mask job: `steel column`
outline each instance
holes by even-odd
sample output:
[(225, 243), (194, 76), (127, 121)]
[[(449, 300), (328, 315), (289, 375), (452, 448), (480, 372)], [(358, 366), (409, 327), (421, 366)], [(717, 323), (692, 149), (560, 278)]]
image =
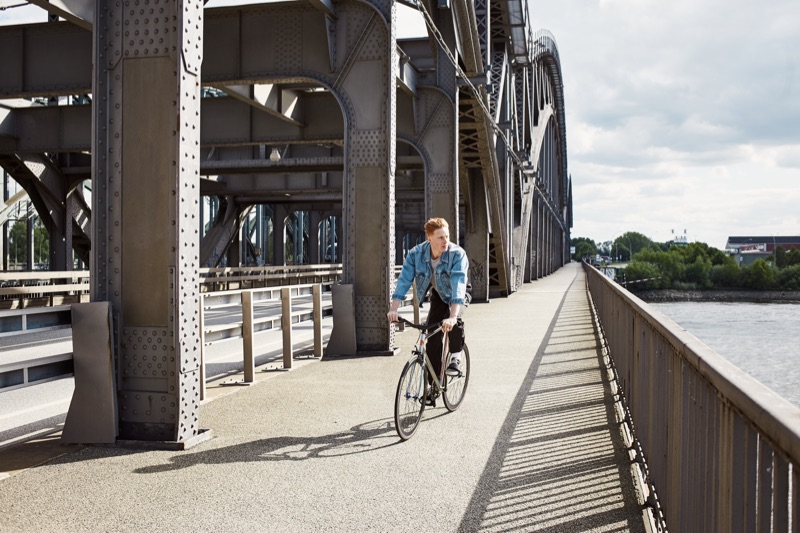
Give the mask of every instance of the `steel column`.
[(135, 6), (130, 3), (113, 4), (97, 0), (94, 30), (93, 191), (92, 301), (111, 301), (117, 354), (117, 381), (119, 393), (120, 439), (183, 442), (199, 434), (200, 369), (198, 272), (199, 260), (199, 178), (200, 68), (202, 59), (203, 3), (199, 0), (140, 0)]

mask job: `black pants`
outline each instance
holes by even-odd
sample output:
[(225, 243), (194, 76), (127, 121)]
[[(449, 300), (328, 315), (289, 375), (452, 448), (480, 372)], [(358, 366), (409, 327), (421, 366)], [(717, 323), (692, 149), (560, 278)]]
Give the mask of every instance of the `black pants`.
[[(430, 308), (426, 323), (429, 325), (437, 325), (450, 316), (450, 307), (441, 298), (435, 289), (431, 289)], [(437, 376), (441, 376), (443, 335), (441, 332), (429, 338), (427, 345), (427, 352)], [(453, 353), (462, 351), (465, 340), (465, 334), (463, 322), (459, 316), (457, 324), (448, 334), (449, 352)]]

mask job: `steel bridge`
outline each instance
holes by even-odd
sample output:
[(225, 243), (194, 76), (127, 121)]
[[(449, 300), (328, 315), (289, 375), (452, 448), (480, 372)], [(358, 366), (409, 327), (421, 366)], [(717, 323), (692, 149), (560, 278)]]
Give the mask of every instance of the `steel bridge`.
[[(110, 303), (118, 369), (131, 368), (117, 379), (121, 439), (184, 441), (198, 434), (199, 374), (198, 270), (202, 266), (239, 265), (255, 257), (268, 264), (342, 262), (342, 282), (353, 286), (357, 346), (360, 353), (382, 353), (394, 346), (394, 332), (384, 319), (395, 266), (418, 239), (425, 219), (441, 215), (450, 221), (452, 238), (467, 248), (474, 302), (507, 296), (568, 263), (572, 210), (571, 187), (567, 166), (563, 87), (557, 46), (550, 33), (532, 31), (525, 0), (422, 0), (401, 3), (418, 10), (427, 30), (426, 38), (398, 40), (397, 2), (390, 0), (309, 0), (209, 9), (199, 0), (121, 0), (113, 3), (87, 0), (30, 0), (50, 13), (50, 22), (0, 27), (0, 166), (28, 195), (50, 236), (50, 270), (71, 270), (77, 262), (91, 267), (91, 300)], [(272, 228), (253, 244), (254, 217)], [(143, 370), (158, 360), (159, 370)]]

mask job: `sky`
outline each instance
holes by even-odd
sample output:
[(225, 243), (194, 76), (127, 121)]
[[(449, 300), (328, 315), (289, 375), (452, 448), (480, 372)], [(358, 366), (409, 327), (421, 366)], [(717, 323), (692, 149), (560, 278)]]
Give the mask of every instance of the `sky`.
[(587, 237), (599, 243), (613, 239), (630, 230), (662, 243), (681, 235), (723, 250), (729, 236), (800, 236), (800, 3), (796, 0), (599, 0), (528, 1), (532, 29), (548, 29), (557, 41), (564, 87), (568, 169), (572, 179), (574, 220), (572, 237)]
[[(598, 0), (528, 1), (532, 29), (549, 29), (558, 45), (564, 87), (568, 168), (572, 180), (574, 222), (571, 236), (591, 238), (600, 244), (631, 230), (663, 243), (679, 235), (723, 249), (729, 236), (800, 236), (800, 3), (796, 0)], [(8, 8), (23, 0), (0, 0), (0, 24), (43, 19), (42, 11), (34, 7)], [(422, 30), (418, 13), (400, 6), (399, 37), (419, 35)], [(209, 6), (243, 2), (212, 0)]]
[(599, 242), (611, 240), (627, 231), (637, 231), (660, 243), (673, 239), (673, 233), (723, 249), (729, 236), (800, 236), (800, 4), (795, 0), (672, 0), (609, 0), (593, 1), (529, 2), (532, 27), (551, 30), (558, 45), (565, 92), (568, 168), (572, 178), (574, 216), (573, 237), (587, 237)]

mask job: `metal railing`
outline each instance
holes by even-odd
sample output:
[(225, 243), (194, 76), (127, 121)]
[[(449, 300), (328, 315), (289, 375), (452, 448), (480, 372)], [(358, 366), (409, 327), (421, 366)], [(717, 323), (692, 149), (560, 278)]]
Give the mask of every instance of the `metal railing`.
[[(341, 265), (335, 264), (275, 267), (252, 267), (201, 269), (200, 318), (202, 360), (207, 345), (226, 339), (241, 338), (243, 343), (244, 382), (254, 382), (253, 334), (262, 331), (281, 328), (283, 340), (283, 368), (290, 369), (294, 355), (291, 324), (312, 319), (314, 336), (313, 356), (322, 356), (322, 316), (332, 310), (331, 300), (322, 298), (341, 277)], [(22, 307), (0, 312), (0, 336), (33, 333), (55, 328), (69, 328), (71, 324), (70, 306), (64, 305), (56, 307)], [(88, 301), (89, 271), (63, 272), (23, 272), (3, 273), (1, 278), (9, 283), (45, 279), (45, 284), (35, 286), (13, 286), (15, 297), (31, 298), (34, 290), (45, 290), (55, 294), (76, 292), (81, 295), (80, 301)], [(14, 368), (0, 360), (3, 370), (14, 371), (13, 380), (7, 379), (6, 385), (20, 386), (30, 383), (27, 379), (20, 381), (16, 372), (39, 363), (36, 357), (14, 363)], [(233, 317), (209, 321), (206, 313), (228, 309)], [(282, 307), (280, 311), (257, 317), (255, 311), (269, 305)], [(414, 320), (419, 323), (419, 306), (413, 290), (414, 298), (405, 302), (414, 304)], [(60, 361), (72, 360), (71, 353), (60, 354)], [(230, 290), (212, 291), (208, 290), (217, 286)], [(0, 389), (5, 385), (0, 375)], [(205, 388), (205, 373), (203, 369), (203, 388)], [(395, 277), (402, 267), (396, 266)], [(315, 279), (314, 284), (301, 282)], [(203, 389), (201, 398), (206, 395)]]
[(14, 271), (12, 272), (0, 272), (0, 309), (20, 309), (28, 307), (64, 305), (89, 301), (90, 281), (90, 271)]
[[(36, 350), (35, 355), (24, 356), (9, 350), (0, 350), (0, 390), (9, 390), (47, 381), (73, 374), (72, 351), (55, 350), (42, 348)], [(0, 310), (0, 337), (34, 334), (38, 334), (42, 332), (69, 328), (71, 324), (70, 306), (58, 306), (7, 310)]]
[(318, 264), (314, 265), (293, 265), (273, 266), (200, 268), (200, 292), (208, 292), (266, 287), (310, 283), (319, 283), (337, 281), (341, 279), (342, 269), (342, 264)]
[[(243, 345), (244, 383), (254, 382), (254, 333), (278, 328), (282, 331), (283, 349), (283, 369), (291, 369), (294, 355), (294, 348), (292, 338), (292, 324), (309, 319), (313, 321), (313, 356), (322, 357), (322, 323), (323, 313), (332, 309), (329, 298), (323, 303), (323, 287), (329, 291), (334, 282), (294, 285), (281, 287), (201, 293), (201, 359), (204, 359), (205, 347), (213, 342), (234, 338), (242, 338)], [(227, 321), (216, 324), (208, 324), (208, 313), (222, 310), (230, 311), (225, 315), (241, 316), (241, 320)], [(270, 312), (268, 308), (280, 306), (280, 313)], [(267, 310), (259, 318), (255, 312), (258, 308)], [(204, 394), (201, 390), (201, 399)]]
[[(0, 309), (21, 309), (26, 307), (64, 305), (74, 303), (89, 302), (90, 286), (90, 271), (11, 271), (0, 273)], [(199, 268), (199, 287), (201, 292), (209, 292), (311, 283), (319, 283), (337, 281), (341, 278), (342, 264), (319, 264), (315, 265), (299, 265), (243, 267)]]
[(616, 376), (618, 391), (624, 406), (623, 412), (634, 438), (635, 461), (652, 491), (647, 501), (656, 511), (656, 516), (673, 531), (797, 531), (800, 526), (800, 475), (800, 409), (749, 376), (662, 314), (584, 263), (588, 287)]
[(15, 310), (0, 310), (0, 337), (31, 332), (41, 332), (46, 330), (67, 328), (71, 326), (70, 305), (36, 308), (30, 308)]

